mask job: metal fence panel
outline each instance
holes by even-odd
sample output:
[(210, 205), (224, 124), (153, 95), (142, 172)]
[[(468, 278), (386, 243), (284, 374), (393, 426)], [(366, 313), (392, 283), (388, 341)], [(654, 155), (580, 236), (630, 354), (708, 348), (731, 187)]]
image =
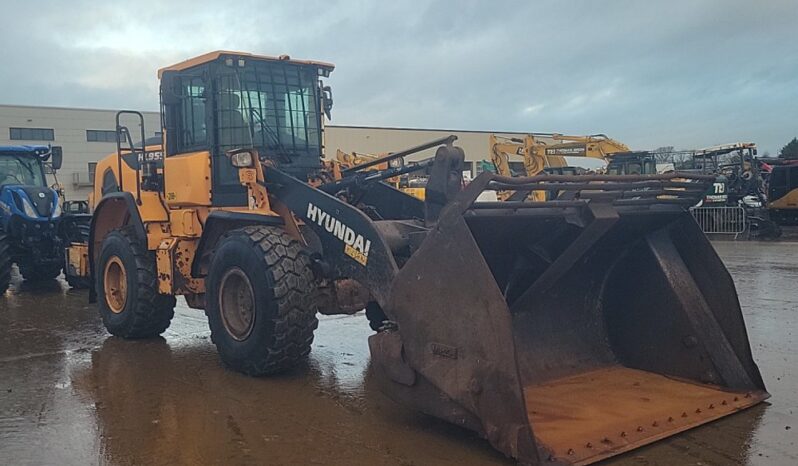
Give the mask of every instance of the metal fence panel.
[(746, 231), (746, 213), (744, 208), (739, 206), (735, 207), (710, 207), (702, 206), (689, 209), (693, 216), (703, 231), (708, 234), (728, 234), (737, 236)]

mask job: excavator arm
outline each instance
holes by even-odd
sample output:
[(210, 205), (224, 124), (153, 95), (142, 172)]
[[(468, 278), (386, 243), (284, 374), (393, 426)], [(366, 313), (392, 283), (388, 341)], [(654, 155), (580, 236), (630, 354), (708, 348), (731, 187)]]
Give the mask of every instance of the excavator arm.
[(626, 145), (603, 134), (585, 135), (566, 135), (555, 133), (548, 136), (559, 142), (549, 146), (547, 150), (547, 155), (563, 155), (582, 156), (606, 160), (609, 155), (619, 152), (629, 152), (630, 148)]
[(522, 140), (514, 138), (504, 138), (491, 134), (489, 137), (489, 143), (491, 158), (497, 173), (503, 176), (513, 176), (509, 163), (509, 153), (521, 156), (523, 156), (523, 146)]

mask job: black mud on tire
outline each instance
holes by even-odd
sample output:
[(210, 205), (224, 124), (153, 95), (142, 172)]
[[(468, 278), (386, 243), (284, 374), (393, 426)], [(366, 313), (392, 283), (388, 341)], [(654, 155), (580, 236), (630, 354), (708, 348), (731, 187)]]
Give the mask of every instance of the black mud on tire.
[[(304, 360), (310, 351), (314, 332), (318, 325), (317, 316), (318, 300), (317, 285), (312, 272), (308, 251), (296, 240), (277, 227), (252, 226), (230, 231), (219, 240), (206, 281), (206, 308), (212, 339), (223, 362), (237, 371), (254, 376), (273, 374), (288, 370)], [(248, 336), (237, 339), (226, 329), (221, 312), (220, 288), (223, 276), (234, 267), (244, 273), (251, 284), (254, 297), (253, 315)]]
[(381, 307), (377, 302), (372, 301), (367, 304), (366, 309), (366, 316), (368, 320), (371, 329), (376, 332), (380, 330), (383, 326), (384, 322), (388, 320), (387, 316), (384, 312)]
[(7, 237), (6, 235), (0, 232), (0, 294), (4, 294), (10, 285), (12, 264), (10, 253), (10, 248)]
[[(158, 336), (167, 329), (174, 314), (175, 297), (159, 294), (154, 254), (141, 245), (135, 236), (132, 229), (126, 228), (110, 232), (103, 240), (99, 259), (95, 270), (98, 305), (104, 326), (111, 334), (124, 338), (146, 338)], [(120, 312), (116, 313), (111, 310), (105, 295), (104, 272), (108, 261), (114, 256), (118, 257), (125, 268), (127, 292), (124, 306)]]
[(75, 277), (66, 275), (65, 278), (70, 287), (74, 289), (89, 289), (91, 281), (89, 277)]
[(32, 282), (37, 282), (51, 280), (59, 276), (61, 272), (62, 266), (60, 265), (43, 265), (37, 266), (22, 264), (18, 264), (19, 270), (20, 273), (25, 280)]

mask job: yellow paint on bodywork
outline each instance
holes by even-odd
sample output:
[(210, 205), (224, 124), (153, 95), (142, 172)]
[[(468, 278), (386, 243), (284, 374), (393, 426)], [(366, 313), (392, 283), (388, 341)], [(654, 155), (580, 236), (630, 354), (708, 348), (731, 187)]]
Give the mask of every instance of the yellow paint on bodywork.
[(195, 209), (180, 209), (170, 211), (170, 219), (171, 235), (175, 237), (185, 237), (192, 238), (201, 236), (202, 228), (197, 213)]
[(162, 241), (156, 250), (156, 260), (157, 264), (159, 293), (170, 295), (180, 295), (192, 293), (205, 293), (204, 279), (191, 278), (191, 268), (199, 240), (184, 240), (172, 238)]
[(80, 243), (72, 243), (67, 249), (66, 265), (67, 269), (65, 275), (70, 276), (83, 277), (87, 277), (89, 274), (88, 249), (88, 244)]
[(798, 209), (798, 189), (794, 189), (789, 191), (786, 195), (768, 203), (768, 209)]
[(170, 209), (174, 206), (209, 206), (211, 202), (211, 165), (209, 152), (203, 151), (170, 156), (165, 159), (164, 180), (166, 191), (165, 200)]

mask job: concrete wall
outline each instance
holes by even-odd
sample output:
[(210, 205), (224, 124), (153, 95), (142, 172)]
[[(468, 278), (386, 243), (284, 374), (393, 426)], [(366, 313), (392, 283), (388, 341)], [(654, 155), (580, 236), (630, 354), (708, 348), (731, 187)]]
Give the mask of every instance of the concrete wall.
[[(41, 144), (59, 145), (63, 147), (64, 157), (63, 167), (58, 173), (58, 180), (65, 188), (67, 199), (86, 199), (90, 188), (88, 163), (97, 161), (116, 150), (115, 143), (87, 141), (86, 130), (113, 130), (115, 126), (115, 110), (0, 105), (0, 145)], [(393, 152), (453, 134), (458, 136), (457, 145), (463, 147), (468, 161), (472, 162), (491, 159), (488, 152), (488, 131), (460, 131), (431, 129), (385, 128), (331, 125), (326, 127), (325, 142), (327, 156), (334, 156), (337, 149), (367, 153)], [(54, 141), (28, 141), (10, 140), (10, 127), (54, 129)], [(151, 137), (161, 130), (158, 112), (144, 112), (145, 118), (146, 136)], [(431, 157), (435, 151), (428, 150), (408, 158), (414, 160)], [(132, 131), (136, 131), (131, 120), (124, 120)], [(520, 136), (516, 134), (504, 134), (510, 136)]]
[[(86, 130), (114, 130), (116, 110), (81, 109), (0, 105), (0, 145), (59, 145), (63, 147), (64, 159), (62, 168), (58, 173), (58, 179), (65, 189), (67, 199), (86, 199), (90, 185), (88, 177), (88, 163), (96, 161), (117, 150), (115, 143), (97, 142), (88, 142)], [(54, 141), (23, 141), (10, 139), (10, 127), (35, 128), (43, 128), (54, 129)], [(146, 137), (152, 137), (156, 131), (160, 132), (160, 119), (157, 112), (145, 112)], [(138, 131), (132, 127), (132, 119), (122, 121), (131, 127), (131, 131)]]

